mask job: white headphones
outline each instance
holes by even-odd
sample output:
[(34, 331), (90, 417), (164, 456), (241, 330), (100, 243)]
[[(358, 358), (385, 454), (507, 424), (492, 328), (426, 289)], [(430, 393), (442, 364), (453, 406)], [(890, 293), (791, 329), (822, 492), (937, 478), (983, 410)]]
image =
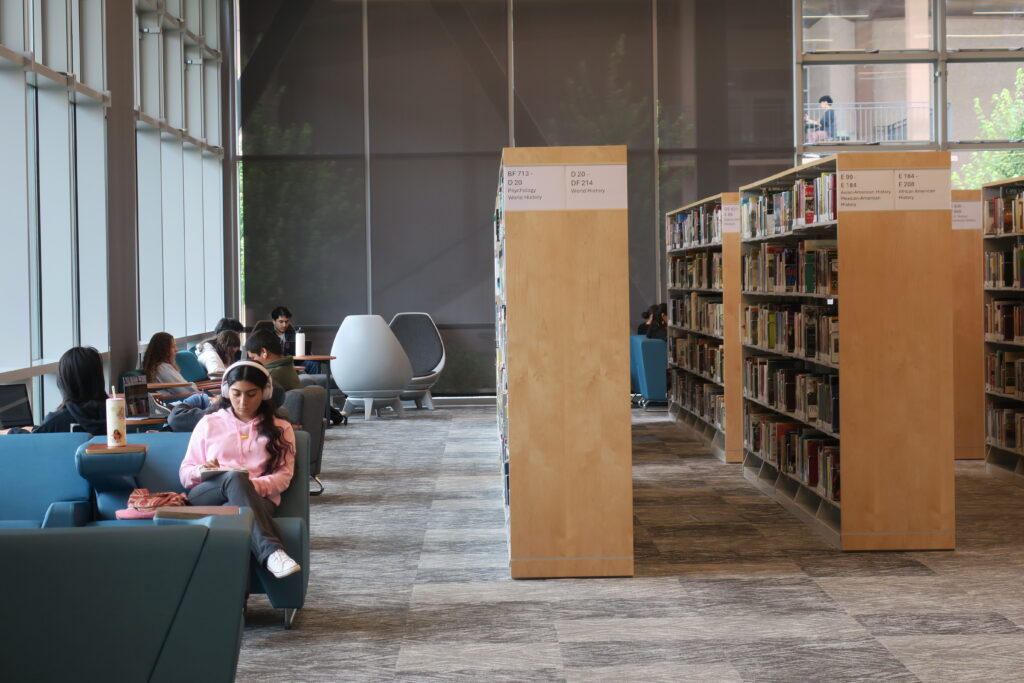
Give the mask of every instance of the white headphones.
[(228, 397), (229, 385), (227, 381), (227, 377), (230, 371), (239, 366), (249, 366), (257, 368), (267, 377), (267, 382), (263, 389), (262, 396), (262, 400), (271, 400), (273, 395), (273, 383), (270, 374), (263, 365), (257, 362), (248, 360), (241, 360), (235, 362), (225, 369), (221, 386), (221, 394), (226, 398)]

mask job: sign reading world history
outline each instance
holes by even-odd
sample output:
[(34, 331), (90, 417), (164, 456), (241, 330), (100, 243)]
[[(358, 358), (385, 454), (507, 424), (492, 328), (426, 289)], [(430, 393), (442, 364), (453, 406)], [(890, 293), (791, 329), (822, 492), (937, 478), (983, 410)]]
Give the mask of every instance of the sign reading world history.
[(626, 164), (593, 164), (582, 165), (505, 166), (503, 181), (504, 207), (505, 212), (522, 211), (583, 210), (628, 209)]

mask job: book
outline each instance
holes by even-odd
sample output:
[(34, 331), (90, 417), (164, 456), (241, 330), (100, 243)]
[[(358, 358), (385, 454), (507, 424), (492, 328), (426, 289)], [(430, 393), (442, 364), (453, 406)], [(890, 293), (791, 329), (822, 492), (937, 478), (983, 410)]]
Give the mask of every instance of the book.
[(245, 468), (237, 468), (220, 467), (216, 468), (200, 469), (200, 480), (205, 481), (224, 473), (233, 471), (248, 472)]

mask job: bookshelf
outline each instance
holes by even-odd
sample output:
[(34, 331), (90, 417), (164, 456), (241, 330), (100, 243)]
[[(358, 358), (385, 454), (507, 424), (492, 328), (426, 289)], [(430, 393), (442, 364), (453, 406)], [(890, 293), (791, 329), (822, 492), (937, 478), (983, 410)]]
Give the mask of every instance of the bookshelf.
[(504, 148), (495, 214), (495, 292), (496, 296), (498, 419), (512, 578), (631, 576), (633, 572), (632, 442), (629, 385), (628, 221), (626, 195), (626, 147)]
[[(954, 493), (954, 420), (952, 231), (949, 152), (844, 152), (800, 166), (740, 188), (742, 224), (742, 298), (739, 327), (743, 351), (743, 417), (744, 477), (843, 550), (904, 550), (953, 549), (955, 542)], [(838, 355), (841, 320), (842, 358)]]
[(739, 193), (721, 193), (666, 213), (666, 261), (668, 268), (667, 302), (669, 307), (668, 360), (670, 373), (669, 394), (669, 412), (677, 420), (687, 425), (707, 441), (713, 453), (725, 462), (740, 463), (743, 459), (741, 424), (742, 398), (741, 351), (738, 332), (740, 278)]
[(1024, 311), (1024, 276), (1020, 273), (1024, 260), (1024, 176), (986, 185), (982, 187), (983, 227), (982, 281), (984, 288), (984, 309), (983, 314), (985, 422), (986, 465), (989, 472), (1024, 484), (1024, 430), (1024, 358), (1024, 333), (1022, 319)]
[(981, 190), (952, 190), (953, 311), (954, 383), (954, 432), (955, 458), (959, 460), (985, 459), (985, 384), (984, 373), (985, 346), (982, 332), (984, 324), (984, 308), (980, 304), (984, 298), (983, 275), (983, 210)]

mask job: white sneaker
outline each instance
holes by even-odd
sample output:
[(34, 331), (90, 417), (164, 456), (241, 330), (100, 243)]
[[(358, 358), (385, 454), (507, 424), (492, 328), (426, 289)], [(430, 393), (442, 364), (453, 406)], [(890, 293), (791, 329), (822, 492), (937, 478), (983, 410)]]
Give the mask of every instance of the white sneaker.
[(267, 558), (266, 563), (266, 568), (277, 578), (283, 578), (300, 571), (301, 567), (283, 550), (279, 549)]

